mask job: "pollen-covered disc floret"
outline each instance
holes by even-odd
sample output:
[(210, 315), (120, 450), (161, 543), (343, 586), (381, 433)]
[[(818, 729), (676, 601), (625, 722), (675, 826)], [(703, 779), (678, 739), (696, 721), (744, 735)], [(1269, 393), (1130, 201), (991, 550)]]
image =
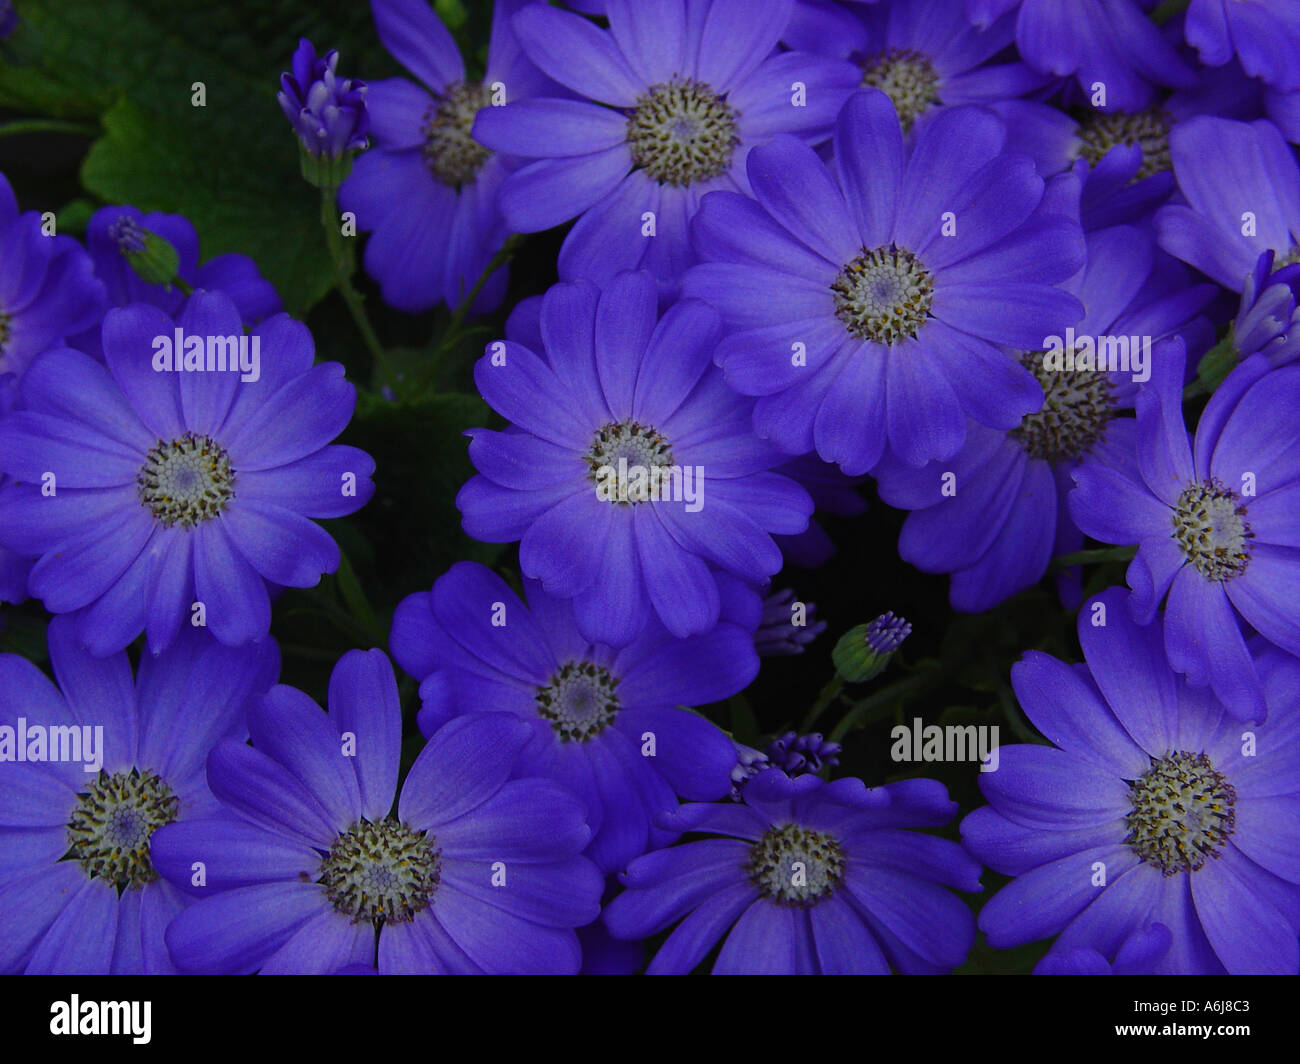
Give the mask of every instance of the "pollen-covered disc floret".
[(1024, 417), (1019, 426), (1010, 432), (1030, 457), (1054, 463), (1078, 458), (1088, 453), (1103, 436), (1115, 413), (1112, 384), (1107, 374), (1089, 370), (1053, 370), (1045, 367), (1042, 352), (1026, 354), (1021, 363), (1034, 374), (1043, 390), (1044, 398), (1041, 409)]
[(479, 171), (493, 153), (474, 139), (471, 132), (477, 112), (490, 104), (490, 89), (480, 83), (458, 83), (449, 87), (425, 119), (423, 157), (430, 171), (443, 184), (456, 188), (474, 181)]
[(1111, 112), (1099, 113), (1082, 124), (1079, 133), (1080, 144), (1079, 155), (1094, 167), (1116, 145), (1140, 146), (1143, 153), (1142, 163), (1135, 176), (1135, 181), (1172, 169), (1169, 138), (1172, 119), (1162, 108), (1152, 108), (1134, 113)]
[[(588, 451), (583, 458), (588, 468), (590, 479), (599, 485), (609, 475), (601, 470), (618, 471), (620, 459), (625, 460), (627, 469), (641, 468), (647, 470), (673, 466), (673, 452), (668, 440), (654, 428), (629, 420), (608, 423), (598, 430)], [(610, 491), (610, 502), (628, 504), (645, 500), (629, 496), (627, 483), (619, 482), (616, 491)]]
[(169, 442), (159, 441), (147, 455), (137, 478), (140, 498), (165, 528), (178, 524), (187, 529), (219, 515), (234, 496), (234, 473), (227, 452), (210, 437), (192, 432)]
[(839, 841), (831, 835), (793, 824), (770, 828), (752, 847), (745, 871), (764, 897), (778, 905), (810, 907), (830, 896), (844, 881), (845, 857)]
[(728, 169), (739, 140), (737, 125), (738, 112), (707, 84), (674, 78), (668, 82), (654, 85), (637, 99), (627, 121), (627, 138), (634, 164), (660, 184), (684, 186), (718, 177)]
[(409, 922), (429, 905), (440, 881), (440, 851), (434, 839), (389, 817), (377, 822), (361, 819), (339, 835), (322, 861), (318, 881), (325, 889), (326, 897), (335, 910), (357, 923), (365, 920), (376, 924)]
[(583, 742), (601, 733), (614, 719), (620, 708), (617, 692), (618, 682), (606, 668), (587, 662), (568, 662), (557, 671), (548, 685), (538, 689), (535, 699), (539, 715), (548, 722), (561, 740)]
[(845, 266), (832, 285), (836, 315), (850, 333), (861, 339), (891, 345), (915, 336), (927, 320), (934, 292), (933, 275), (911, 251), (891, 245), (866, 251)]
[(1254, 534), (1246, 520), (1246, 507), (1235, 493), (1216, 480), (1193, 483), (1182, 492), (1173, 510), (1174, 536), (1188, 559), (1202, 575), (1211, 580), (1226, 581), (1240, 575), (1249, 565), (1251, 544)]
[(889, 48), (866, 57), (861, 64), (863, 72), (861, 85), (878, 88), (886, 94), (894, 104), (903, 131), (908, 132), (916, 118), (941, 101), (939, 94), (940, 78), (929, 56), (912, 49)]
[(133, 770), (112, 774), (101, 771), (80, 799), (68, 822), (69, 857), (79, 863), (88, 876), (105, 880), (120, 891), (141, 887), (159, 878), (150, 859), (149, 843), (155, 830), (177, 820), (180, 804), (170, 787), (153, 772)]
[(1177, 751), (1158, 759), (1153, 758), (1151, 769), (1130, 784), (1131, 811), (1125, 819), (1129, 832), (1124, 841), (1142, 860), (1153, 863), (1166, 876), (1199, 870), (1210, 857), (1217, 858), (1235, 829), (1235, 790), (1204, 753)]

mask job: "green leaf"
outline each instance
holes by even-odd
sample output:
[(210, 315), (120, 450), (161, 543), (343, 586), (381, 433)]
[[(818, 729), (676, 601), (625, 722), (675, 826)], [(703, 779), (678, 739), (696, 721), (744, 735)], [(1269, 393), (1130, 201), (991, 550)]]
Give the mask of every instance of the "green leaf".
[(353, 618), (368, 631), (376, 635), (382, 645), (385, 634), (359, 582), (346, 552), (340, 551), (340, 563), (336, 576), (338, 586), (344, 601)]
[[(306, 12), (287, 0), (249, 0), (234, 7), (197, 0), (46, 0), (22, 5), (23, 22), (0, 62), (0, 107), (66, 119), (100, 118), (106, 134), (92, 146), (80, 175), (87, 190), (104, 201), (187, 215), (199, 232), (203, 260), (228, 252), (248, 254), (276, 287), (290, 313), (300, 317), (329, 290), (333, 279), (319, 223), (317, 198), (299, 173), (298, 142), (276, 103), (279, 73), (288, 68), (298, 36), (309, 36), (322, 51), (338, 44), (346, 49), (342, 65), (348, 75), (371, 78), (398, 72), (393, 60), (384, 53), (371, 26), (368, 5), (320, 5)], [(194, 85), (203, 83), (206, 106), (193, 106)]]
[[(290, 313), (299, 318), (331, 288), (333, 276), (319, 222), (315, 196), (297, 172), (297, 145), (290, 139), (283, 152), (269, 144), (260, 152), (238, 135), (229, 107), (190, 108), (187, 112), (150, 113), (130, 99), (123, 99), (103, 117), (106, 135), (93, 146), (82, 168), (83, 185), (106, 201), (130, 203), (142, 209), (185, 214), (199, 231), (203, 260), (231, 251), (251, 255), (265, 277), (275, 286)], [(260, 102), (275, 108), (273, 96)]]
[(85, 231), (90, 218), (96, 209), (96, 205), (83, 198), (77, 198), (68, 202), (57, 212), (56, 219), (57, 232), (67, 235), (81, 236)]

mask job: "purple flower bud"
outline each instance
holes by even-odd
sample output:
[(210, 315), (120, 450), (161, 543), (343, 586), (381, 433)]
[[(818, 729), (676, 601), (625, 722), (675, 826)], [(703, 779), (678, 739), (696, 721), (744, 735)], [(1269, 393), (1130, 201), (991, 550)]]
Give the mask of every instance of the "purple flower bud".
[(912, 625), (900, 617), (896, 617), (891, 610), (878, 617), (868, 625), (864, 637), (867, 646), (875, 653), (881, 655), (894, 652), (912, 631)]
[(141, 227), (134, 219), (127, 215), (123, 215), (111, 224), (108, 231), (109, 235), (115, 242), (123, 255), (127, 255), (143, 252), (148, 231)]
[(825, 740), (820, 733), (811, 733), (801, 736), (791, 730), (776, 739), (766, 748), (765, 753), (770, 767), (781, 769), (790, 777), (819, 771), (824, 767), (838, 765), (838, 755), (842, 749), (840, 744)]
[(281, 91), (276, 95), (282, 109), (307, 153), (319, 158), (338, 159), (350, 151), (363, 150), (368, 144), (366, 133), (370, 125), (365, 103), (366, 85), (358, 80), (338, 77), (336, 71), (338, 54), (335, 49), (318, 58), (314, 45), (302, 38), (292, 60), (292, 71), (281, 75)]
[(11, 36), (18, 25), (19, 19), (11, 0), (0, 0), (0, 40), (4, 40)]
[(760, 656), (789, 656), (803, 653), (806, 646), (826, 629), (826, 621), (815, 621), (816, 604), (797, 602), (793, 589), (788, 588), (768, 596), (764, 603), (759, 626), (755, 634), (755, 648)]
[(1275, 367), (1295, 361), (1300, 354), (1300, 314), (1297, 309), (1300, 298), (1300, 263), (1287, 264), (1274, 271), (1274, 251), (1268, 250), (1261, 254), (1243, 289), (1238, 315), (1232, 327), (1232, 344), (1236, 352), (1234, 364), (1262, 351)]

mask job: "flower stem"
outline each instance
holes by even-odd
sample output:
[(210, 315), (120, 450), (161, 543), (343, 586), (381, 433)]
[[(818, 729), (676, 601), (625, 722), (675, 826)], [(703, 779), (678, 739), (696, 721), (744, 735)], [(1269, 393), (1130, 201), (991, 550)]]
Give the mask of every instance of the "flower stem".
[(322, 189), (321, 198), (321, 220), (326, 236), (329, 253), (337, 274), (336, 287), (349, 311), (364, 342), (381, 374), (392, 384), (396, 384), (396, 378), (383, 347), (365, 312), (363, 299), (351, 282), (355, 264), (352, 246), (345, 243), (335, 218), (335, 194), (332, 190)]
[(484, 269), (469, 292), (460, 302), (453, 313), (437, 350), (439, 354), (454, 343), (472, 306), (494, 273), (512, 259), (522, 240), (519, 235), (512, 235), (505, 242)]
[(422, 395), (433, 386), (445, 355), (462, 336), (465, 321), (474, 303), (497, 270), (511, 261), (524, 238), (516, 234), (508, 238), (482, 271), (472, 288), (464, 297), (453, 311), (450, 319), (433, 349), (428, 366), (414, 388), (414, 395)]
[(1112, 561), (1126, 561), (1132, 559), (1137, 551), (1137, 546), (1122, 546), (1118, 547), (1079, 551), (1065, 554), (1053, 558), (1049, 566), (1054, 571), (1079, 565)]
[(807, 734), (821, 715), (843, 690), (846, 681), (837, 673), (823, 688), (805, 718), (799, 732)]
[(901, 697), (918, 693), (928, 688), (937, 687), (948, 674), (948, 668), (936, 667), (900, 679), (854, 704), (837, 724), (828, 737), (830, 741), (837, 742), (850, 730), (861, 723), (865, 723), (872, 713), (888, 706)]

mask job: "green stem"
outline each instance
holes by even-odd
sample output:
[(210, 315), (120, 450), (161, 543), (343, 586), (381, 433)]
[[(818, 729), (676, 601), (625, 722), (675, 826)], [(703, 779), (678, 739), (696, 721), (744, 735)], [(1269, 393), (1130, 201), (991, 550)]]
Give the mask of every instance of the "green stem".
[(948, 673), (948, 668), (936, 668), (903, 678), (876, 692), (870, 696), (854, 704), (834, 728), (828, 737), (830, 741), (839, 741), (845, 734), (875, 711), (887, 706), (903, 696), (918, 693), (928, 688), (938, 687)]
[(1058, 556), (1051, 561), (1049, 569), (1058, 570), (1079, 565), (1115, 561), (1126, 561), (1132, 559), (1138, 550), (1135, 545), (1118, 547), (1078, 551)]
[(522, 237), (516, 234), (509, 237), (483, 270), (472, 288), (458, 304), (435, 346), (426, 370), (416, 383), (413, 394), (421, 395), (433, 385), (445, 355), (461, 337), (464, 324), (473, 305), (488, 282), (498, 269), (510, 262), (522, 242)]
[(518, 235), (511, 235), (489, 262), (476, 281), (469, 293), (463, 298), (454, 311), (436, 353), (440, 354), (454, 343), (472, 306), (490, 279), (500, 267), (510, 262), (523, 239)]
[(337, 275), (336, 288), (343, 299), (366, 346), (378, 368), (390, 384), (396, 384), (396, 378), (383, 347), (366, 314), (363, 299), (352, 283), (354, 260), (351, 246), (345, 243), (335, 215), (335, 194), (331, 190), (321, 189), (321, 221), (325, 232), (330, 255)]
[(840, 695), (845, 685), (845, 680), (837, 673), (823, 688), (806, 716), (800, 729), (801, 733), (805, 734), (811, 731), (813, 725), (829, 705)]
[(0, 125), (0, 137), (36, 133), (54, 133), (96, 137), (102, 131), (96, 126), (84, 123), (55, 119), (21, 119)]
[(1197, 378), (1184, 389), (1183, 399), (1193, 398), (1200, 394), (1211, 394), (1237, 365), (1239, 360), (1239, 354), (1236, 348), (1234, 326), (1230, 325), (1227, 332), (1201, 359), (1197, 367)]

